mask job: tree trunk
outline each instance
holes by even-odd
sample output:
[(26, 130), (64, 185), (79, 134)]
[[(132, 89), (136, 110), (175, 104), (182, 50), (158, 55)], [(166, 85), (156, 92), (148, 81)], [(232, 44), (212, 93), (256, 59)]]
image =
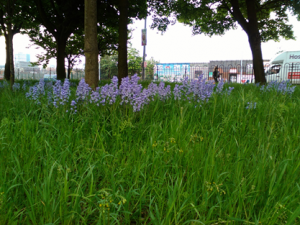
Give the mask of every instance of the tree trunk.
[(65, 54), (66, 44), (66, 40), (62, 39), (64, 40), (57, 39), (59, 40), (56, 40), (57, 44), (57, 66), (56, 70), (57, 74), (57, 79), (60, 80), (64, 80), (66, 78), (65, 65)]
[(10, 64), (9, 49), (9, 43), (10, 43), (8, 39), (8, 35), (6, 33), (5, 37), (6, 47), (6, 61), (5, 66), (4, 77), (8, 82), (10, 79)]
[(67, 76), (70, 81), (71, 66), (70, 58), (69, 60), (68, 58), (68, 63)]
[(261, 38), (258, 27), (257, 11), (256, 6), (256, 1), (250, 0), (246, 0), (246, 1), (248, 20), (249, 21), (246, 29), (246, 33), (247, 33), (250, 46), (252, 52), (253, 62), (253, 66), (255, 78), (255, 83), (265, 84), (266, 82), (266, 78), (265, 78), (263, 62), (261, 48)]
[(128, 71), (127, 52), (127, 35), (128, 31), (127, 27), (128, 19), (128, 0), (119, 0), (119, 12), (120, 10), (119, 19), (119, 38), (118, 57), (118, 81), (120, 86), (122, 78), (127, 77), (128, 75)]
[(99, 81), (98, 70), (98, 53), (97, 30), (97, 0), (85, 0), (85, 14), (84, 25), (85, 29), (84, 34), (85, 32), (84, 42), (85, 66), (85, 81), (91, 88), (95, 90), (98, 85)]
[(68, 65), (68, 71), (66, 72), (68, 72), (67, 76), (70, 81), (70, 74), (71, 72), (70, 65)]
[(255, 33), (249, 34), (248, 35), (249, 42), (252, 53), (253, 62), (253, 66), (255, 78), (255, 83), (265, 84), (266, 82), (266, 80), (264, 70), (262, 54), (261, 47), (261, 41), (259, 32)]
[(14, 83), (15, 78), (14, 73), (14, 69), (13, 52), (13, 34), (12, 30), (11, 23), (8, 23), (7, 26), (8, 45), (9, 53), (8, 51), (9, 55), (9, 65), (10, 69), (9, 67), (10, 75), (10, 84), (11, 90)]

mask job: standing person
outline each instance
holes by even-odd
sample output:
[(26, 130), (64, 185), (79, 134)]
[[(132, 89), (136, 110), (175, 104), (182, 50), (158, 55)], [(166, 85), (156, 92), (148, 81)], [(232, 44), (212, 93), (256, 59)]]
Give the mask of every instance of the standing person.
[(220, 77), (218, 69), (218, 65), (216, 66), (215, 67), (213, 71), (213, 78), (215, 81), (215, 83), (218, 83), (218, 78)]

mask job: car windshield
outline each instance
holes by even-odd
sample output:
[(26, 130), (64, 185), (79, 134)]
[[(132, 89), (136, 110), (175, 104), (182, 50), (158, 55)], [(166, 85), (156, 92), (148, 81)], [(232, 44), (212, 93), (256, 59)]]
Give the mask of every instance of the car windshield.
[(270, 72), (269, 70), (270, 74), (278, 74), (280, 70), (281, 66), (282, 65), (274, 65), (273, 67), (272, 65)]

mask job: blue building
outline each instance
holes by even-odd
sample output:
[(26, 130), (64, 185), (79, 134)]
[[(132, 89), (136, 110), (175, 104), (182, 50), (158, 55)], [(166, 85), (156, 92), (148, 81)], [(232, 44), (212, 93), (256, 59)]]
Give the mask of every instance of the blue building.
[(190, 63), (158, 63), (155, 67), (155, 75), (157, 75), (159, 79), (175, 80), (179, 80), (187, 76), (189, 77), (190, 75)]

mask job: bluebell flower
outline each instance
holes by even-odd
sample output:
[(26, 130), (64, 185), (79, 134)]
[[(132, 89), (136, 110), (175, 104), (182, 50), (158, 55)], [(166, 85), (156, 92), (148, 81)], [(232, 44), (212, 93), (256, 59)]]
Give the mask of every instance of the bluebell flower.
[(22, 90), (25, 91), (27, 89), (27, 85), (26, 84), (28, 83), (24, 82), (22, 86)]
[(9, 86), (9, 83), (5, 80), (1, 82), (0, 83), (0, 89), (4, 88)]
[(283, 81), (279, 82), (275, 81), (271, 81), (267, 86), (261, 86), (260, 90), (263, 92), (277, 91), (275, 92), (285, 95), (291, 95), (295, 90), (295, 86), (291, 86), (293, 85), (287, 80), (288, 81)]
[(84, 79), (80, 79), (82, 80), (80, 81), (78, 87), (77, 85), (76, 96), (78, 101), (85, 101), (88, 97), (92, 89), (90, 88), (88, 84), (86, 84)]
[(246, 108), (247, 109), (256, 109), (256, 104), (258, 103), (254, 102), (248, 102)]
[(12, 89), (13, 87), (13, 91), (17, 91), (20, 90), (20, 83), (14, 83)]

